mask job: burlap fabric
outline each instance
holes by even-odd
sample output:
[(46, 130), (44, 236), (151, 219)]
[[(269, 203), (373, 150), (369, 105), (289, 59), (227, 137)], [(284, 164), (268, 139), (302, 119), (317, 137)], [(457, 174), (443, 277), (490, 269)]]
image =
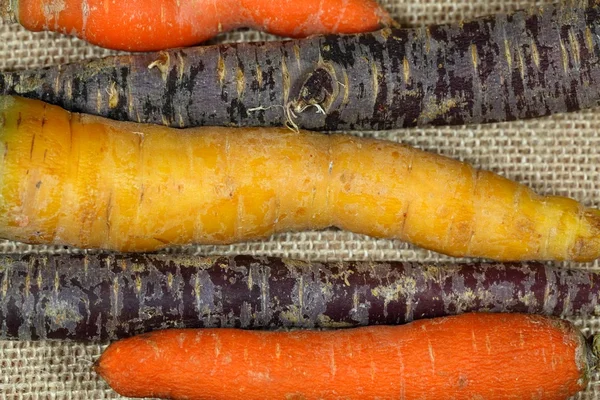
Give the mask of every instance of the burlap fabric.
[[(536, 120), (483, 126), (400, 130), (387, 132), (366, 132), (361, 134), (402, 142), (469, 162), (482, 169), (489, 169), (528, 185), (540, 193), (570, 196), (589, 206), (600, 207), (600, 109)], [(0, 342), (0, 399), (109, 399), (120, 398), (91, 371), (91, 365), (105, 346), (101, 344), (84, 345), (55, 342)], [(264, 241), (226, 246), (197, 246), (167, 250), (197, 254), (236, 254), (275, 255), (305, 259), (416, 260), (443, 261), (449, 258), (396, 241), (378, 240), (345, 232), (332, 230), (323, 232), (305, 232), (279, 235)], [(13, 70), (68, 62), (107, 55), (111, 52), (56, 34), (27, 32), (16, 25), (3, 25), (0, 21), (0, 70)], [(455, 21), (498, 12), (508, 12), (531, 5), (549, 3), (554, 0), (422, 0), (415, 2), (408, 0), (381, 0), (385, 7), (405, 26)], [(0, 242), (0, 252), (65, 252), (78, 250)], [(600, 399), (600, 374), (595, 373), (587, 390), (575, 397), (579, 399)], [(253, 32), (236, 32), (222, 37), (218, 41), (260, 40), (273, 37)], [(574, 317), (574, 322), (587, 334), (600, 333), (600, 318), (583, 320)], [(589, 264), (564, 264), (568, 268), (599, 268), (599, 263)]]

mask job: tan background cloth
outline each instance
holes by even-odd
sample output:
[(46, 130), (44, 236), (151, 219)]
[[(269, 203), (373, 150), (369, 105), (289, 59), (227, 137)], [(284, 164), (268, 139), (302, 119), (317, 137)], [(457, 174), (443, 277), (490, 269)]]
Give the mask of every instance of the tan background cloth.
[[(367, 132), (362, 134), (401, 142), (466, 161), (482, 169), (489, 169), (528, 185), (540, 193), (570, 196), (589, 206), (600, 207), (600, 109), (530, 121), (467, 127), (400, 130), (387, 132)], [(103, 349), (102, 345), (69, 344), (57, 342), (18, 342), (0, 341), (0, 399), (113, 399), (119, 397), (91, 371), (91, 365)], [(200, 254), (238, 254), (273, 255), (307, 259), (332, 260), (338, 259), (373, 260), (418, 260), (441, 261), (449, 258), (413, 247), (398, 241), (378, 240), (345, 232), (332, 230), (323, 232), (306, 232), (278, 235), (268, 240), (225, 246), (199, 246), (169, 250)], [(111, 52), (56, 34), (27, 32), (16, 25), (3, 25), (0, 21), (0, 70), (13, 70), (62, 63), (112, 54)], [(498, 12), (507, 12), (538, 4), (549, 4), (553, 0), (423, 0), (415, 2), (410, 0), (380, 0), (383, 4), (404, 27), (456, 21)], [(53, 252), (74, 250), (0, 242), (0, 252)], [(579, 399), (600, 399), (600, 374), (594, 373), (588, 390), (575, 397)], [(218, 39), (226, 41), (255, 40), (272, 37), (254, 32), (235, 32)], [(600, 333), (600, 319), (572, 319), (587, 334)], [(597, 262), (593, 264), (564, 264), (569, 268), (600, 268)]]

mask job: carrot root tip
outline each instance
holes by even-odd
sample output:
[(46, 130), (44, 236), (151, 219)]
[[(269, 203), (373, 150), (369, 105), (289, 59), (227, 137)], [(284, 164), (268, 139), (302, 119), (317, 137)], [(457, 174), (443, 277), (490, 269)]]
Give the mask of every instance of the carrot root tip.
[(594, 358), (594, 363), (592, 364), (592, 368), (594, 369), (598, 369), (600, 360), (600, 334), (594, 336), (592, 340), (592, 346), (591, 351)]
[(17, 12), (18, 8), (18, 0), (0, 0), (0, 19), (5, 23), (17, 23), (18, 21)]
[(379, 24), (380, 28), (384, 28), (392, 26), (396, 26), (394, 25), (398, 23), (395, 20), (387, 10), (382, 8), (377, 14), (377, 16), (379, 20)]

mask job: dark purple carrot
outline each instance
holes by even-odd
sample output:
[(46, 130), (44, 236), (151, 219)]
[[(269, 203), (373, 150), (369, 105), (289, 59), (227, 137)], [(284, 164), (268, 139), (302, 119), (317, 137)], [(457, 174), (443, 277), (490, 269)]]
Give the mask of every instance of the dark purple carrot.
[(490, 263), (433, 265), (424, 263), (382, 262), (306, 262), (274, 258), (244, 256), (207, 258), (188, 256), (135, 254), (131, 255), (8, 255), (0, 259), (0, 339), (28, 339), (112, 340), (158, 329), (192, 327), (235, 327), (253, 329), (350, 327), (371, 324), (398, 324), (420, 319), (476, 311), (537, 313), (564, 317), (599, 315), (600, 275), (589, 271), (560, 269), (533, 263), (513, 264)]
[(387, 129), (423, 125), (472, 124), (531, 118), (588, 108), (600, 103), (600, 9), (594, 1), (574, 1), (502, 15), (490, 16), (464, 23), (408, 29), (388, 29), (366, 34), (317, 36), (306, 39), (279, 42), (230, 44), (115, 57), (21, 72), (0, 73), (0, 93), (21, 95), (57, 104), (69, 110), (101, 115), (115, 119), (162, 124), (178, 127), (209, 125), (271, 126), (284, 124), (318, 130)]

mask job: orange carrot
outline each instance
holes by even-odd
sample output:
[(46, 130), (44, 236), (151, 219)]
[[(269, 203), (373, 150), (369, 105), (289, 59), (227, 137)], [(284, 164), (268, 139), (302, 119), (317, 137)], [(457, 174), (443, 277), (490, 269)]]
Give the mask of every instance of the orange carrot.
[(564, 399), (585, 388), (589, 368), (596, 360), (580, 333), (568, 322), (545, 317), (522, 314), (464, 314), (459, 316), (425, 320), (401, 326), (373, 326), (346, 330), (269, 332), (227, 329), (183, 330), (164, 330), (119, 341), (108, 347), (96, 364), (96, 371), (120, 394), (133, 397), (157, 397), (177, 399), (387, 399), (544, 399)]
[(375, 30), (390, 22), (390, 16), (373, 0), (305, 0), (301, 2), (294, 0), (206, 0), (184, 1), (150, 0), (0, 0), (0, 12), (7, 19), (20, 22), (25, 28), (34, 31), (48, 30), (77, 36), (94, 44), (108, 48), (133, 51), (159, 50), (169, 48), (192, 45), (210, 39), (219, 33), (241, 27), (249, 27), (288, 37), (303, 37), (314, 34), (333, 33), (355, 33)]

